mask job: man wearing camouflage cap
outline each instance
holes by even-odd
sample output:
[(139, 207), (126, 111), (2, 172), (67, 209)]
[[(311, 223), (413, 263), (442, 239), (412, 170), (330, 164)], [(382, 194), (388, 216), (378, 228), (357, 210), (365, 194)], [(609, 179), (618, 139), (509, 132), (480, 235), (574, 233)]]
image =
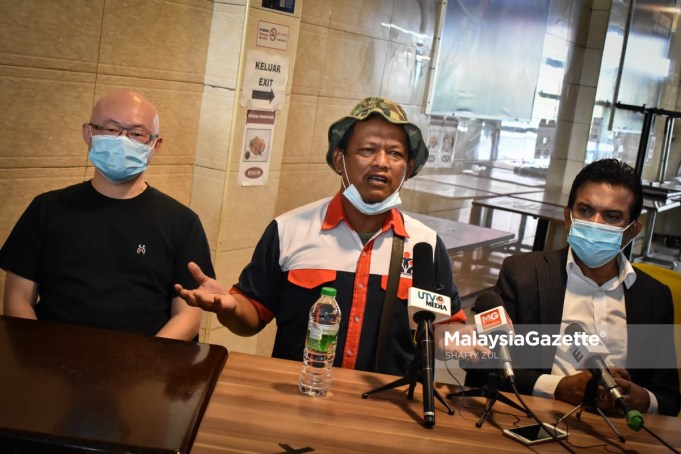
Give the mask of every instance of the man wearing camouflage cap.
[(396, 298), (381, 354), (379, 372), (406, 375), (408, 361), (413, 358), (414, 348), (407, 309), (407, 294), (412, 282), (412, 261), (414, 244), (428, 242), (434, 250), (435, 282), (438, 293), (451, 296), (451, 321), (464, 321), (458, 291), (453, 281), (450, 258), (442, 242), (435, 232), (418, 221), (399, 212), (399, 190), (405, 180), (416, 175), (427, 161), (428, 153), (419, 128), (408, 120), (402, 108), (390, 100), (372, 97), (362, 100), (349, 114), (331, 125), (326, 161), (341, 178), (341, 189), (336, 195), (296, 209), (275, 218), (266, 229), (257, 246), (251, 261), (242, 272), (238, 282), (228, 291), (217, 282), (208, 278), (192, 263), (190, 269), (201, 287), (191, 292), (176, 286), (180, 294), (188, 303), (216, 313), (220, 322), (239, 335), (254, 335), (275, 317), (278, 329), (272, 355), (279, 358), (302, 360), (310, 307), (318, 299), (322, 286), (335, 287), (342, 316), (334, 365), (370, 371), (376, 370), (377, 347), (394, 237), (404, 239), (403, 248), (398, 258), (401, 265)]

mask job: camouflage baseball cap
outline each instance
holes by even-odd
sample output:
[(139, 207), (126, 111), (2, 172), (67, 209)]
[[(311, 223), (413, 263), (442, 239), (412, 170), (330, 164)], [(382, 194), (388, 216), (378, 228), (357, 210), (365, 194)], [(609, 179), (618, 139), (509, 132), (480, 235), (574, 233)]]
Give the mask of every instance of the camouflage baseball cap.
[(426, 162), (429, 153), (424, 141), (419, 127), (408, 121), (406, 114), (400, 105), (390, 100), (376, 97), (368, 97), (358, 103), (353, 109), (350, 114), (340, 119), (331, 125), (328, 132), (329, 146), (326, 158), (328, 165), (335, 170), (333, 163), (333, 152), (339, 145), (348, 128), (357, 121), (363, 121), (373, 114), (378, 114), (386, 120), (394, 124), (403, 125), (407, 133), (409, 142), (409, 155), (414, 161), (414, 166), (409, 178), (416, 176)]

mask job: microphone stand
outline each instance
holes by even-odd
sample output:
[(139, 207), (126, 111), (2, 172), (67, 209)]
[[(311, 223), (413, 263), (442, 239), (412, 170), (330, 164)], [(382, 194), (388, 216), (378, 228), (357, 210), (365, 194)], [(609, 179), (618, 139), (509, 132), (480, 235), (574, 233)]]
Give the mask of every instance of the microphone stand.
[(531, 416), (528, 411), (518, 404), (499, 392), (500, 377), (498, 372), (494, 371), (489, 371), (487, 378), (487, 383), (480, 388), (476, 388), (469, 391), (460, 391), (447, 394), (448, 399), (455, 397), (485, 397), (487, 401), (485, 408), (481, 417), (476, 423), (476, 427), (480, 428), (484, 424), (497, 400), (510, 406), (526, 414), (528, 417)]
[(452, 408), (433, 385), (434, 370), (433, 329), (432, 325), (435, 315), (427, 311), (419, 311), (413, 317), (418, 322), (416, 333), (416, 348), (414, 359), (409, 365), (406, 376), (398, 379), (388, 384), (363, 393), (362, 398), (367, 399), (369, 395), (409, 384), (407, 399), (413, 400), (414, 390), (417, 382), (422, 384), (424, 412), (424, 427), (431, 428), (435, 425), (434, 397), (438, 399), (447, 409), (449, 415), (455, 414)]
[(577, 419), (580, 419), (582, 413), (585, 408), (594, 408), (598, 414), (602, 417), (618, 438), (620, 442), (626, 442), (625, 438), (622, 436), (602, 410), (597, 406), (598, 384), (594, 378), (591, 378), (586, 385), (582, 403), (574, 408), (557, 420), (556, 426), (562, 421), (577, 411)]

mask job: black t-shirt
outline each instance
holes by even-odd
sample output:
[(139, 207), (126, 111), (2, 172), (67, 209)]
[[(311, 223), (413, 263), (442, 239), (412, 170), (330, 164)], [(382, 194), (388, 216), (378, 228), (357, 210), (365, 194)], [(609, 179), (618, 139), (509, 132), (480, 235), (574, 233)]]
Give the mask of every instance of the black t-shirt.
[(187, 270), (187, 263), (194, 260), (208, 276), (214, 276), (207, 240), (198, 216), (187, 207), (150, 186), (137, 197), (130, 199), (112, 199), (98, 193), (89, 181), (62, 189), (41, 194), (34, 199), (17, 223), (0, 252), (0, 267), (39, 284), (36, 312), (38, 318), (151, 335), (155, 335), (170, 318), (171, 302), (176, 295), (172, 284), (179, 283), (186, 288), (195, 288), (196, 284)]

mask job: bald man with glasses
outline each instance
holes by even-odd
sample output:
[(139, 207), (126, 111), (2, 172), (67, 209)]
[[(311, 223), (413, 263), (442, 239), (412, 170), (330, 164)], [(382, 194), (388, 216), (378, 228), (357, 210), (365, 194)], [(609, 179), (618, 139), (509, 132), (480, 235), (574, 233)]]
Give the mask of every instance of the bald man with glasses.
[(54, 321), (186, 340), (197, 339), (202, 311), (189, 305), (175, 294), (173, 286), (178, 280), (192, 287), (195, 282), (186, 269), (187, 261), (197, 261), (214, 276), (206, 235), (198, 216), (185, 206), (147, 184), (144, 177), (147, 167), (160, 148), (163, 140), (159, 133), (159, 118), (156, 108), (145, 98), (135, 91), (123, 90), (104, 95), (95, 105), (89, 122), (82, 125), (82, 134), (95, 170), (92, 180), (37, 196), (22, 215), (0, 251), (0, 267), (5, 270), (4, 315)]

